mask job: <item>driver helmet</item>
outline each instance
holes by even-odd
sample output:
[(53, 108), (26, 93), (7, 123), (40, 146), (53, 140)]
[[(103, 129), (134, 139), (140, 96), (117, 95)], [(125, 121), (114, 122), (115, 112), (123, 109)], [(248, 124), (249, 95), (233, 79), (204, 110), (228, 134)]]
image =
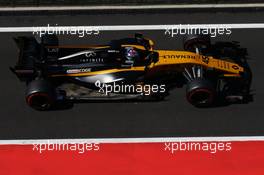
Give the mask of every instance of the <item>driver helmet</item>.
[(135, 48), (131, 47), (127, 47), (126, 49), (125, 47), (125, 56), (127, 59), (128, 60), (132, 61), (136, 60), (139, 56), (139, 54), (137, 50)]

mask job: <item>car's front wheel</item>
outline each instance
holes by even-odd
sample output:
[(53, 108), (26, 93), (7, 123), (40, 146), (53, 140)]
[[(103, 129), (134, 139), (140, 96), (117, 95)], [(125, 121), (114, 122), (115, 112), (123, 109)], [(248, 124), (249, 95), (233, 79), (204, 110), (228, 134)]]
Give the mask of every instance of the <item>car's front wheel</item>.
[(184, 39), (184, 50), (196, 53), (202, 53), (210, 48), (211, 46), (210, 36), (208, 35), (196, 35), (192, 34), (194, 35), (187, 35)]
[(191, 81), (187, 84), (186, 91), (186, 97), (188, 101), (188, 102), (197, 107), (207, 107), (212, 106), (215, 100), (216, 93), (213, 84), (208, 80), (202, 78), (198, 78)]

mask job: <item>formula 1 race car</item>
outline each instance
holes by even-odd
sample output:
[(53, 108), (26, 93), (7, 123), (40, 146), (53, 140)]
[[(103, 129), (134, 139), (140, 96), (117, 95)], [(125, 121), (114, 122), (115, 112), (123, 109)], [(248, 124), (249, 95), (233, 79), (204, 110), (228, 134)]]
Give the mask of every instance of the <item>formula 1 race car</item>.
[(25, 95), (27, 104), (37, 110), (44, 110), (55, 109), (59, 104), (72, 103), (77, 101), (90, 100), (160, 100), (164, 99), (172, 88), (186, 86), (186, 95), (188, 102), (197, 107), (207, 107), (214, 106), (220, 103), (248, 103), (250, 94), (251, 72), (245, 57), (247, 51), (239, 47), (238, 43), (234, 42), (219, 42), (212, 44), (210, 40), (210, 36), (204, 35), (189, 35), (185, 37), (183, 45), (185, 51), (165, 50), (155, 50), (153, 41), (149, 39), (144, 38), (142, 34), (135, 34), (135, 37), (116, 40), (112, 40), (109, 44), (93, 46), (59, 45), (58, 37), (55, 35), (44, 35), (39, 42), (33, 37), (29, 37), (21, 36), (14, 39), (19, 49), (19, 59), (15, 66), (10, 68), (17, 76), (20, 80), (26, 82), (27, 89)]

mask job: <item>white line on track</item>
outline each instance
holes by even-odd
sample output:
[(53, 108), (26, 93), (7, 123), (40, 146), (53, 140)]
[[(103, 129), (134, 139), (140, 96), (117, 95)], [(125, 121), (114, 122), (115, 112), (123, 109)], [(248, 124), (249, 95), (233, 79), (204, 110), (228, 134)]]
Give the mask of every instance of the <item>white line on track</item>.
[(90, 31), (94, 30), (105, 31), (132, 31), (139, 30), (137, 31), (152, 30), (160, 30), (175, 29), (180, 28), (180, 29), (201, 28), (221, 28), (242, 29), (249, 29), (264, 28), (264, 23), (239, 23), (235, 24), (171, 24), (165, 25), (167, 24), (161, 25), (116, 25), (94, 26), (45, 26), (23, 27), (0, 27), (0, 32), (36, 32), (34, 33), (41, 31), (68, 31), (71, 29), (76, 31), (77, 30), (81, 30), (81, 31), (85, 30)]
[(77, 10), (133, 10), (142, 9), (140, 10), (149, 9), (193, 9), (214, 8), (259, 8), (264, 7), (264, 3), (242, 3), (240, 4), (170, 4), (166, 5), (162, 4), (150, 5), (114, 5), (106, 6), (108, 5), (92, 6), (56, 6), (48, 7), (50, 6), (29, 7), (4, 7), (0, 8), (0, 11), (50, 11)]
[(154, 143), (175, 142), (226, 142), (257, 141), (264, 141), (264, 136), (240, 136), (234, 137), (236, 136), (232, 136), (228, 137), (173, 137), (141, 138), (102, 138), (98, 139), (94, 138), (90, 139), (37, 139), (31, 140), (33, 139), (25, 140), (0, 140), (0, 145), (21, 145), (42, 144), (55, 144), (86, 143)]

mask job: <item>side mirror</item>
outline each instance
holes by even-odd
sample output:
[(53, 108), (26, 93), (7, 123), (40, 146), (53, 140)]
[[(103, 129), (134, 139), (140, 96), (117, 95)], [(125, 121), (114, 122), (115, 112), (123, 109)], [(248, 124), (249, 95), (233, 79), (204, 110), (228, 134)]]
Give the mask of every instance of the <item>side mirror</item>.
[(158, 52), (151, 52), (149, 56), (149, 58), (151, 61), (152, 62), (157, 63), (159, 60), (159, 56)]

